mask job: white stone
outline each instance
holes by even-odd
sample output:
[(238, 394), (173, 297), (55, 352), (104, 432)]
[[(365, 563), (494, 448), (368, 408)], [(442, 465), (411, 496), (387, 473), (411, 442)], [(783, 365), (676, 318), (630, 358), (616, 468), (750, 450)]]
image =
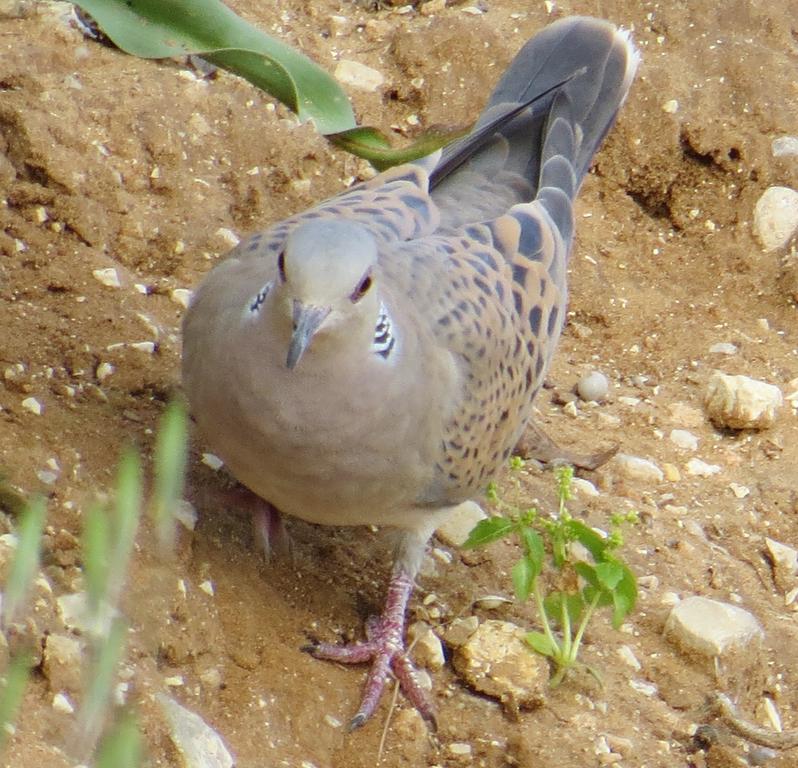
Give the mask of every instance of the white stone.
[[(448, 751), (455, 756), (470, 756), (472, 752), (472, 748), (470, 744), (463, 742), (453, 742), (448, 745)], [(464, 12), (469, 9), (463, 9)]]
[(741, 648), (764, 637), (764, 633), (757, 619), (749, 612), (736, 606), (700, 596), (693, 596), (683, 600), (672, 609), (665, 625), (665, 635), (687, 650), (710, 656), (721, 656), (730, 649)]
[(154, 342), (150, 341), (143, 341), (141, 342), (134, 342), (130, 344), (130, 347), (135, 350), (147, 354), (153, 354), (155, 350), (156, 346)]
[(618, 453), (613, 460), (615, 465), (622, 475), (629, 479), (647, 482), (661, 482), (664, 476), (660, 468), (652, 461), (638, 457)]
[(433, 631), (430, 625), (425, 622), (415, 622), (408, 627), (407, 636), (412, 652), (413, 658), (419, 666), (435, 671), (441, 669), (445, 662), (445, 658), (441, 641)]
[(699, 440), (697, 436), (686, 430), (678, 429), (674, 429), (670, 431), (669, 439), (678, 449), (694, 451), (698, 448), (698, 444)]
[(704, 403), (707, 414), (716, 426), (735, 429), (763, 429), (772, 425), (783, 402), (782, 394), (779, 388), (773, 385), (741, 375), (733, 376), (717, 372), (710, 378), (705, 396)]
[(370, 92), (376, 91), (385, 81), (384, 76), (378, 71), (370, 67), (353, 60), (341, 59), (337, 65), (334, 72), (335, 78), (344, 84)]
[(214, 584), (209, 580), (205, 580), (199, 584), (199, 589), (206, 594), (213, 597), (215, 594)]
[(54, 695), (52, 702), (52, 706), (55, 711), (64, 714), (74, 714), (74, 707), (68, 697), (63, 693), (59, 692)]
[(798, 136), (788, 136), (775, 137), (772, 142), (772, 153), (774, 157), (794, 156), (798, 156)]
[(108, 287), (117, 288), (121, 287), (121, 283), (116, 268), (104, 268), (102, 269), (97, 269), (92, 271), (92, 275), (102, 284)]
[(595, 497), (600, 495), (594, 484), (584, 478), (574, 477), (571, 481), (571, 487), (580, 494), (586, 496)]
[(679, 102), (675, 99), (670, 99), (662, 104), (662, 111), (669, 114), (675, 114), (679, 109)]
[(195, 529), (198, 518), (198, 514), (194, 506), (187, 500), (181, 498), (176, 505), (174, 511), (174, 516), (177, 521), (183, 525), (187, 530), (192, 531)]
[(768, 537), (766, 537), (765, 542), (772, 559), (777, 569), (788, 575), (794, 575), (798, 570), (798, 550)]
[(736, 345), (728, 342), (719, 342), (714, 344), (709, 348), (709, 352), (713, 354), (722, 354), (730, 356), (738, 354), (738, 349)]
[(101, 382), (103, 381), (115, 372), (115, 368), (112, 363), (105, 362), (101, 362), (96, 369), (96, 375), (97, 379)]
[(798, 228), (798, 192), (788, 187), (772, 186), (765, 191), (756, 204), (754, 212), (754, 231), (766, 251), (776, 250), (786, 245)]
[(622, 645), (617, 648), (617, 655), (625, 664), (636, 671), (640, 671), (642, 667), (639, 661), (631, 648), (627, 645)]
[(686, 470), (689, 475), (704, 477), (708, 477), (717, 474), (721, 472), (721, 468), (719, 465), (709, 464), (698, 458), (691, 458), (686, 465)]
[(43, 412), (43, 405), (35, 397), (29, 397), (22, 400), (21, 405), (24, 409), (35, 415), (41, 415)]
[(444, 638), (447, 644), (452, 647), (458, 647), (464, 644), (477, 630), (479, 626), (479, 621), (477, 616), (472, 615), (464, 618), (455, 618), (445, 629)]
[(234, 761), (218, 733), (211, 728), (195, 713), (187, 709), (165, 694), (157, 693), (156, 699), (168, 721), (171, 739), (181, 759), (182, 768), (233, 768)]
[(192, 291), (184, 288), (175, 288), (170, 293), (170, 297), (173, 302), (184, 308), (188, 308), (192, 295)]
[(216, 230), (216, 235), (220, 237), (227, 246), (234, 247), (240, 242), (240, 237), (230, 229), (225, 227), (221, 227)]
[(746, 486), (732, 482), (729, 487), (736, 498), (741, 499), (747, 497), (750, 493), (750, 489)]
[(609, 383), (607, 378), (602, 372), (594, 371), (581, 378), (577, 384), (577, 393), (582, 400), (600, 402), (606, 398), (609, 390)]
[(224, 466), (224, 462), (219, 457), (214, 454), (206, 452), (202, 454), (201, 462), (213, 470), (217, 471)]
[(485, 513), (479, 505), (472, 501), (466, 501), (455, 508), (443, 524), (437, 529), (436, 534), (445, 544), (454, 547), (459, 547), (466, 541), (470, 532), (479, 522), (487, 517)]

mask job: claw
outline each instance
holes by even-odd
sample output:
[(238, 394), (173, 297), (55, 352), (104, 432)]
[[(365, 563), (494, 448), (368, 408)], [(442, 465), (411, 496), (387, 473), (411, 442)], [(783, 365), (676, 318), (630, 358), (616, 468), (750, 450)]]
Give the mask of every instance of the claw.
[(346, 663), (360, 663), (371, 661), (372, 665), (368, 674), (360, 707), (348, 725), (350, 732), (365, 724), (377, 708), (390, 673), (394, 674), (403, 692), (434, 730), (436, 726), (433, 706), (428, 694), (419, 684), (416, 671), (405, 652), (403, 638), (405, 609), (413, 586), (411, 578), (402, 569), (397, 569), (392, 576), (385, 608), (381, 617), (372, 617), (366, 623), (367, 640), (342, 646), (330, 643), (311, 643), (302, 648), (317, 658)]

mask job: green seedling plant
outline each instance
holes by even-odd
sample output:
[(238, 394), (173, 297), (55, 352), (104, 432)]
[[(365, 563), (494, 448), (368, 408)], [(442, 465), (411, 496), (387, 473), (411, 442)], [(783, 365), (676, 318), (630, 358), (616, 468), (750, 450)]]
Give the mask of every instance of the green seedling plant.
[[(559, 685), (567, 674), (577, 665), (585, 631), (598, 609), (610, 607), (612, 626), (617, 629), (635, 606), (637, 595), (636, 578), (617, 552), (623, 543), (622, 527), (637, 520), (636, 513), (619, 513), (611, 515), (609, 533), (605, 535), (572, 516), (566, 507), (572, 492), (573, 467), (563, 466), (556, 470), (558, 509), (553, 516), (544, 515), (534, 507), (523, 509), (502, 499), (494, 482), (488, 487), (488, 497), (499, 514), (480, 521), (471, 532), (464, 547), (475, 548), (509, 537), (518, 539), (522, 555), (511, 570), (515, 597), (521, 602), (533, 598), (542, 631), (531, 631), (526, 636), (526, 641), (533, 650), (550, 659), (553, 666), (551, 686)], [(524, 465), (522, 458), (514, 457), (511, 461), (511, 477), (517, 493), (521, 489), (518, 474)], [(598, 677), (596, 670), (586, 668)]]
[[(143, 745), (135, 715), (131, 709), (112, 707), (112, 701), (118, 667), (125, 654), (129, 625), (120, 611), (120, 602), (128, 577), (144, 504), (143, 464), (137, 451), (129, 447), (124, 451), (117, 467), (116, 486), (111, 504), (95, 503), (88, 508), (84, 517), (81, 546), (86, 605), (88, 651), (83, 698), (71, 740), (71, 752), (95, 768), (136, 768), (143, 763)], [(182, 498), (187, 452), (187, 416), (183, 402), (173, 402), (166, 409), (157, 433), (153, 464), (154, 478), (151, 513), (155, 535), (163, 553), (173, 546), (177, 508)], [(2, 590), (1, 630), (7, 631), (29, 611), (31, 590), (40, 568), (43, 530), (46, 516), (45, 500), (39, 498), (21, 505), (15, 554)], [(0, 679), (0, 755), (14, 726), (30, 675), (32, 656), (29, 649), (22, 648), (14, 652)]]
[(248, 23), (219, 0), (76, 0), (76, 4), (93, 18), (107, 37), (124, 52), (140, 57), (156, 59), (199, 55), (212, 64), (242, 77), (280, 101), (295, 113), (301, 122), (312, 121), (318, 131), (339, 148), (368, 160), (378, 170), (425, 156), (466, 133), (468, 129), (445, 130), (430, 128), (408, 147), (394, 148), (386, 135), (375, 128), (357, 125), (352, 107), (340, 84), (323, 69), (297, 50)]

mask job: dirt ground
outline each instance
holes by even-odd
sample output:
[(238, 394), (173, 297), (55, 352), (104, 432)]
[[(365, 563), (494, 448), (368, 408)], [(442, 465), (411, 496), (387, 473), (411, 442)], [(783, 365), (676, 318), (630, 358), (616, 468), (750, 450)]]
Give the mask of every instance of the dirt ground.
[[(611, 465), (585, 475), (602, 493), (574, 500), (574, 511), (599, 525), (610, 510), (635, 508), (643, 521), (628, 535), (627, 558), (642, 582), (639, 608), (617, 632), (601, 616), (588, 634), (584, 660), (602, 671), (605, 687), (578, 678), (551, 692), (546, 706), (510, 719), (496, 703), (466, 690), (449, 665), (432, 674), (440, 731), (432, 737), (400, 696), (385, 736), (380, 766), (593, 766), (602, 764), (602, 738), (621, 745), (622, 765), (652, 768), (747, 765), (747, 746), (724, 730), (707, 754), (694, 752), (694, 725), (711, 721), (702, 705), (712, 691), (726, 691), (749, 718), (763, 724), (764, 697), (774, 700), (785, 728), (798, 727), (798, 617), (765, 554), (765, 537), (798, 545), (798, 417), (786, 402), (774, 427), (762, 432), (721, 433), (706, 420), (701, 405), (706, 382), (715, 369), (769, 381), (787, 394), (798, 373), (798, 267), (782, 253), (765, 253), (752, 234), (753, 205), (770, 184), (798, 187), (798, 157), (772, 157), (773, 138), (798, 132), (798, 12), (793, 1), (655, 2), (566, 0), (551, 4), (498, 0), (422, 13), (341, 0), (236, 0), (235, 10), (333, 69), (338, 58), (354, 59), (381, 71), (386, 83), (375, 92), (350, 90), (359, 118), (403, 138), (427, 126), (471, 121), (514, 52), (539, 28), (563, 14), (597, 14), (631, 29), (644, 57), (639, 80), (579, 196), (569, 324), (539, 406), (541, 424), (567, 446), (586, 451), (608, 444), (679, 470), (661, 483), (624, 480)], [(80, 587), (73, 540), (94, 491), (110, 488), (119, 449), (133, 439), (148, 453), (158, 417), (178, 382), (180, 306), (171, 291), (191, 288), (230, 246), (225, 229), (242, 236), (331, 195), (364, 172), (364, 163), (339, 152), (249, 84), (227, 75), (205, 81), (180, 62), (144, 62), (86, 39), (60, 19), (66, 5), (40, 5), (20, 17), (0, 20), (0, 368), (0, 466), (18, 488), (50, 495), (45, 571), (58, 595)], [(369, 725), (351, 735), (341, 726), (355, 710), (365, 672), (314, 660), (299, 650), (309, 634), (329, 639), (361, 633), (363, 618), (380, 607), (391, 550), (379, 531), (318, 528), (292, 521), (295, 559), (263, 564), (245, 512), (219, 504), (220, 475), (199, 461), (203, 446), (194, 445), (188, 495), (200, 513), (196, 530), (183, 536), (174, 562), (158, 561), (143, 531), (124, 605), (133, 625), (125, 673), (145, 731), (151, 766), (180, 765), (152, 696), (166, 689), (220, 733), (239, 766), (354, 768), (376, 765), (390, 696)], [(766, 630), (762, 650), (730, 666), (688, 658), (662, 637), (673, 595), (700, 594), (740, 605), (755, 614)], [(464, 556), (423, 576), (410, 608), (411, 619), (438, 607), (436, 624), (472, 613), (534, 626), (532, 607), (474, 608), (479, 596), (511, 593), (508, 573), (516, 554), (509, 544)], [(74, 765), (62, 753), (74, 717), (54, 709), (47, 679), (36, 673), (6, 759), (15, 768)], [(561, 403), (580, 376), (596, 368), (612, 382), (611, 402), (569, 415)], [(524, 480), (530, 500), (552, 501), (552, 475), (531, 469)], [(682, 452), (667, 438), (672, 428), (688, 429), (700, 439), (696, 452)], [(721, 468), (713, 477), (691, 476), (684, 468), (693, 455)], [(115, 267), (122, 286), (108, 288), (92, 273)], [(616, 652), (628, 644), (642, 666), (635, 672)], [(796, 751), (772, 758), (768, 766), (796, 765)], [(718, 341), (736, 344), (735, 356), (709, 352)], [(44, 407), (39, 415), (22, 405), (32, 396)], [(451, 744), (470, 744), (471, 756), (458, 756)], [(750, 489), (740, 499), (730, 484)]]

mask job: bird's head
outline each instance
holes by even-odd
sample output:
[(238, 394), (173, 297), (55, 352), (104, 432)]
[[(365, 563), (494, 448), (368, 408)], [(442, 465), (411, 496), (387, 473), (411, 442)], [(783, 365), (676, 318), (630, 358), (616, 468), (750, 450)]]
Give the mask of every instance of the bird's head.
[(290, 370), (295, 367), (316, 336), (338, 334), (349, 337), (373, 332), (379, 306), (374, 284), (378, 250), (374, 238), (366, 228), (354, 222), (337, 220), (312, 220), (299, 226), (289, 234), (277, 261), (278, 277), (276, 284), (281, 310), (290, 317), (292, 331), (287, 353), (286, 365)]

